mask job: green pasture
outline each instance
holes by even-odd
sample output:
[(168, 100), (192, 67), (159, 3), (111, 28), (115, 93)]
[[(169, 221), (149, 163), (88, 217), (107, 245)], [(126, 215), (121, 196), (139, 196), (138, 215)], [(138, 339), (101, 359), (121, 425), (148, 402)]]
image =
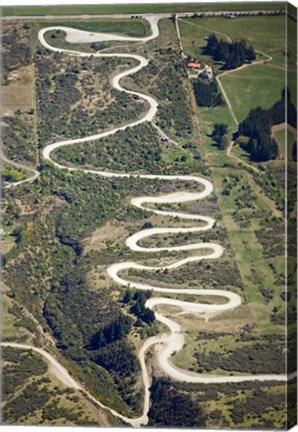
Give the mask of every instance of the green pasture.
[(281, 92), (285, 85), (285, 71), (271, 66), (269, 64), (265, 65), (262, 64), (249, 67), (231, 73), (221, 77), (220, 79), (224, 87), (233, 108), (236, 117), (239, 123), (246, 118), (250, 110), (258, 106), (267, 109), (280, 99)]
[[(284, 16), (246, 16), (244, 17), (237, 17), (233, 20), (229, 20), (223, 17), (184, 18), (179, 20), (179, 25), (183, 46), (185, 50), (185, 54), (193, 54), (191, 48), (196, 49), (205, 45), (204, 37), (208, 36), (211, 33), (215, 33), (218, 38), (223, 39), (229, 38), (235, 40), (245, 39), (248, 45), (253, 45), (254, 49), (264, 53), (272, 57), (272, 64), (277, 65), (281, 67), (285, 66), (286, 57), (282, 51), (285, 50), (286, 34), (286, 21)], [(295, 26), (294, 21), (290, 19), (288, 24), (291, 28)], [(293, 46), (295, 41), (289, 41)]]
[[(264, 64), (257, 64), (237, 71), (233, 71), (220, 78), (238, 121), (243, 120), (251, 109), (257, 106), (268, 108), (274, 104), (280, 97), (280, 92), (287, 82), (291, 92), (292, 100), (296, 105), (296, 82), (295, 67), (297, 59), (295, 38), (289, 37), (286, 42), (286, 20), (284, 16), (253, 16), (249, 17), (237, 17), (231, 21), (221, 17), (213, 17), (178, 19), (184, 53), (212, 66), (216, 74), (222, 73), (221, 65), (213, 61), (211, 57), (203, 55), (202, 49), (207, 42), (203, 39), (211, 33), (215, 33), (219, 38), (237, 40), (245, 38), (248, 45), (252, 45), (257, 52), (257, 60), (265, 60)], [(288, 34), (294, 34), (296, 23), (290, 18), (287, 23), (288, 27)], [(286, 81), (286, 66), (288, 76)]]
[(289, 159), (291, 159), (292, 152), (294, 141), (295, 143), (296, 136), (292, 131), (288, 130), (286, 136), (286, 132), (285, 129), (281, 129), (283, 130), (275, 131), (274, 136), (279, 146), (280, 152), (282, 156), (285, 156), (285, 147), (287, 142), (287, 154)]
[(94, 20), (85, 20), (51, 21), (41, 21), (37, 22), (44, 27), (57, 26), (64, 26), (92, 32), (97, 32), (118, 34), (122, 34), (133, 37), (144, 37), (150, 34), (150, 28), (149, 24), (146, 20), (138, 19), (134, 20), (126, 18), (116, 19), (101, 18)]

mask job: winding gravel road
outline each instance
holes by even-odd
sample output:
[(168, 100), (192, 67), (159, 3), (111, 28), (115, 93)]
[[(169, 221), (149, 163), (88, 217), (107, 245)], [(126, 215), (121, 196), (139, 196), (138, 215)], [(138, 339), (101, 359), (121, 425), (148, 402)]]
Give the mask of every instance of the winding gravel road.
[[(144, 386), (144, 406), (142, 416), (134, 419), (128, 418), (97, 401), (84, 387), (71, 377), (66, 369), (50, 354), (43, 349), (32, 346), (9, 342), (1, 345), (24, 349), (32, 349), (42, 355), (50, 364), (53, 372), (65, 385), (82, 391), (99, 406), (108, 410), (117, 417), (135, 427), (147, 425), (150, 399), (150, 379), (145, 360), (146, 351), (154, 345), (159, 344), (157, 358), (160, 368), (173, 379), (195, 383), (219, 383), (253, 381), (265, 381), (270, 380), (283, 381), (287, 380), (287, 375), (249, 375), (227, 376), (199, 374), (192, 373), (179, 369), (171, 363), (172, 354), (182, 349), (185, 340), (184, 335), (178, 323), (158, 312), (158, 306), (163, 305), (179, 307), (182, 313), (190, 313), (196, 316), (200, 314), (214, 314), (234, 309), (242, 303), (239, 294), (223, 290), (197, 289), (176, 289), (160, 287), (125, 279), (121, 272), (131, 269), (142, 270), (148, 272), (152, 271), (178, 268), (192, 262), (197, 262), (203, 259), (219, 259), (224, 252), (223, 247), (215, 243), (195, 243), (173, 247), (151, 248), (142, 247), (138, 243), (143, 239), (156, 235), (185, 233), (205, 231), (211, 229), (216, 221), (210, 217), (148, 208), (146, 204), (158, 204), (181, 203), (200, 200), (209, 196), (213, 191), (213, 185), (207, 180), (196, 176), (186, 175), (140, 175), (109, 172), (77, 168), (64, 166), (51, 159), (51, 153), (54, 149), (78, 143), (94, 141), (112, 135), (121, 130), (133, 127), (144, 122), (151, 122), (156, 115), (158, 104), (156, 100), (150, 96), (138, 92), (127, 90), (121, 86), (120, 82), (123, 77), (136, 73), (148, 64), (148, 60), (139, 55), (121, 53), (115, 54), (105, 54), (98, 52), (92, 57), (103, 58), (107, 57), (132, 58), (138, 61), (138, 65), (115, 76), (112, 82), (114, 89), (138, 96), (148, 102), (151, 107), (143, 118), (124, 126), (105, 132), (82, 138), (77, 138), (56, 142), (47, 146), (43, 151), (43, 158), (52, 162), (57, 167), (64, 170), (73, 171), (77, 170), (106, 177), (134, 177), (150, 179), (160, 179), (166, 181), (176, 180), (196, 182), (204, 190), (196, 193), (186, 192), (179, 192), (161, 196), (149, 197), (148, 196), (133, 198), (130, 203), (136, 207), (156, 214), (194, 221), (194, 226), (185, 228), (153, 228), (141, 230), (128, 238), (125, 243), (131, 250), (144, 252), (171, 251), (198, 251), (198, 253), (164, 266), (153, 267), (130, 262), (119, 262), (108, 267), (107, 271), (111, 279), (119, 285), (150, 291), (161, 294), (146, 301), (146, 306), (155, 311), (156, 319), (168, 327), (169, 333), (164, 334), (148, 339), (139, 352), (139, 358), (141, 366)], [(148, 16), (147, 18), (151, 26), (151, 35), (142, 39), (99, 33), (92, 33), (60, 26), (43, 28), (37, 36), (42, 45), (52, 51), (84, 57), (89, 57), (90, 53), (80, 52), (53, 47), (45, 39), (45, 33), (50, 30), (57, 29), (65, 31), (67, 42), (80, 43), (111, 40), (138, 40), (144, 43), (155, 38), (159, 35), (158, 22), (159, 16)], [(173, 298), (163, 298), (161, 293), (197, 295), (198, 299), (202, 295), (219, 296), (227, 300), (222, 304), (211, 304), (195, 303), (177, 300)], [(199, 252), (206, 249), (210, 252), (203, 255)], [(195, 222), (199, 222), (199, 226), (195, 226)]]

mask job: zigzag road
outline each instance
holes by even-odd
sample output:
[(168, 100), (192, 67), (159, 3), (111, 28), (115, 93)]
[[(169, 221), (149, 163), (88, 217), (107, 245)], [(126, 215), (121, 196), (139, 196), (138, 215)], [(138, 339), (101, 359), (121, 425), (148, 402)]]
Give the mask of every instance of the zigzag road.
[[(150, 272), (158, 270), (175, 269), (192, 262), (197, 262), (203, 259), (219, 259), (224, 251), (221, 245), (213, 243), (197, 243), (171, 247), (153, 248), (145, 248), (138, 245), (139, 241), (154, 235), (165, 234), (173, 234), (205, 231), (211, 229), (215, 222), (213, 218), (196, 215), (149, 208), (145, 205), (151, 203), (159, 204), (182, 203), (204, 199), (213, 192), (213, 186), (207, 179), (189, 175), (141, 175), (118, 173), (85, 169), (64, 166), (51, 159), (51, 153), (54, 149), (79, 143), (94, 141), (114, 134), (119, 131), (147, 122), (152, 122), (157, 112), (158, 102), (150, 96), (123, 88), (120, 83), (123, 77), (136, 73), (148, 64), (148, 60), (139, 55), (122, 53), (112, 54), (105, 54), (98, 52), (92, 56), (98, 58), (118, 57), (123, 58), (132, 58), (138, 61), (138, 65), (124, 72), (120, 73), (113, 78), (112, 84), (115, 89), (138, 96), (148, 102), (151, 107), (143, 118), (122, 127), (116, 128), (110, 131), (82, 138), (77, 138), (56, 142), (47, 146), (43, 151), (43, 158), (54, 163), (57, 168), (70, 171), (79, 171), (106, 177), (134, 177), (150, 179), (160, 179), (166, 181), (176, 180), (196, 182), (204, 190), (200, 192), (188, 192), (184, 191), (161, 196), (132, 198), (131, 204), (146, 211), (160, 215), (177, 217), (181, 220), (193, 220), (195, 226), (184, 228), (155, 228), (139, 231), (127, 239), (126, 244), (131, 250), (144, 252), (173, 251), (198, 251), (198, 253), (164, 266), (149, 266), (138, 264), (134, 262), (119, 262), (108, 267), (107, 271), (112, 280), (120, 285), (160, 293), (160, 296), (150, 298), (146, 303), (146, 307), (156, 311), (156, 319), (169, 328), (169, 333), (154, 337), (147, 340), (139, 352), (139, 358), (141, 366), (144, 386), (144, 403), (142, 416), (133, 419), (126, 417), (99, 402), (79, 383), (70, 376), (68, 372), (51, 354), (40, 348), (23, 344), (8, 342), (1, 345), (24, 349), (32, 349), (44, 357), (50, 364), (53, 372), (65, 385), (83, 391), (96, 404), (102, 408), (108, 409), (112, 414), (135, 427), (147, 425), (150, 397), (150, 378), (145, 361), (145, 355), (148, 349), (154, 345), (159, 344), (160, 348), (157, 355), (157, 360), (160, 368), (173, 379), (195, 383), (219, 383), (253, 381), (287, 381), (287, 375), (249, 375), (227, 376), (199, 374), (193, 374), (175, 367), (170, 360), (173, 353), (182, 349), (184, 342), (184, 336), (178, 323), (158, 312), (158, 306), (163, 305), (176, 306), (183, 312), (194, 314), (212, 314), (232, 310), (241, 304), (241, 299), (238, 294), (222, 290), (190, 289), (176, 289), (160, 287), (128, 280), (121, 276), (121, 272), (130, 269), (136, 269)], [(147, 17), (152, 29), (151, 35), (142, 39), (99, 33), (91, 33), (60, 26), (41, 29), (38, 35), (39, 40), (43, 46), (52, 51), (83, 57), (89, 57), (89, 53), (73, 51), (54, 47), (48, 44), (44, 37), (46, 32), (52, 29), (63, 30), (66, 34), (66, 41), (82, 43), (109, 40), (138, 40), (145, 43), (159, 36), (158, 21), (160, 16), (151, 15)], [(227, 301), (223, 304), (211, 304), (195, 303), (162, 297), (162, 293), (196, 295), (199, 299), (201, 295), (220, 296)], [(203, 249), (211, 251), (203, 256), (199, 251)], [(196, 226), (195, 222), (200, 222), (200, 226)]]

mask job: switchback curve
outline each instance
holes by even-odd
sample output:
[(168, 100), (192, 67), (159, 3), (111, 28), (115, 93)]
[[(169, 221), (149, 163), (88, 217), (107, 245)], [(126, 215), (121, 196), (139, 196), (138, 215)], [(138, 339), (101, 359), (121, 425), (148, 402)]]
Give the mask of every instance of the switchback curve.
[[(198, 243), (180, 246), (157, 248), (143, 248), (137, 244), (141, 239), (158, 234), (192, 232), (204, 231), (212, 228), (215, 222), (213, 218), (170, 211), (165, 211), (145, 207), (149, 203), (180, 203), (203, 199), (210, 195), (213, 191), (213, 185), (207, 180), (193, 175), (156, 175), (150, 174), (140, 175), (119, 173), (70, 167), (59, 164), (51, 158), (51, 152), (55, 149), (65, 146), (97, 140), (112, 135), (121, 130), (133, 127), (144, 122), (152, 122), (157, 112), (158, 102), (150, 96), (123, 88), (120, 83), (123, 77), (136, 73), (148, 64), (148, 60), (139, 55), (122, 53), (112, 54), (105, 54), (98, 52), (92, 56), (98, 58), (111, 57), (132, 58), (138, 61), (138, 65), (115, 76), (112, 81), (112, 85), (117, 90), (136, 95), (149, 103), (150, 108), (143, 118), (113, 130), (82, 138), (77, 138), (56, 142), (45, 147), (42, 154), (44, 159), (50, 161), (58, 168), (70, 171), (79, 171), (107, 177), (135, 177), (149, 179), (192, 181), (203, 187), (203, 192), (179, 192), (156, 197), (140, 197), (131, 199), (131, 204), (146, 211), (165, 216), (173, 216), (177, 218), (202, 222), (206, 225), (183, 228), (154, 228), (140, 231), (127, 239), (126, 244), (131, 250), (145, 252), (198, 250), (207, 249), (212, 251), (203, 255), (199, 253), (165, 266), (154, 267), (142, 265), (132, 262), (122, 262), (109, 266), (107, 271), (112, 280), (121, 285), (160, 293), (201, 295), (220, 296), (226, 299), (225, 304), (211, 304), (195, 303), (160, 297), (153, 297), (146, 301), (146, 306), (152, 310), (161, 305), (175, 306), (186, 312), (196, 315), (201, 314), (212, 314), (234, 309), (242, 303), (239, 294), (222, 290), (190, 289), (180, 289), (164, 288), (126, 280), (118, 273), (131, 268), (148, 271), (174, 269), (186, 264), (204, 259), (220, 259), (224, 249), (216, 243)], [(17, 343), (2, 343), (2, 346), (11, 346), (22, 349), (33, 349), (43, 356), (53, 367), (54, 372), (66, 385), (83, 391), (99, 406), (109, 410), (112, 414), (135, 427), (147, 425), (150, 397), (150, 379), (145, 360), (145, 354), (150, 347), (157, 344), (161, 345), (157, 358), (160, 368), (174, 379), (196, 383), (213, 383), (274, 380), (283, 381), (287, 380), (287, 375), (246, 375), (230, 376), (191, 374), (176, 367), (170, 361), (172, 354), (182, 349), (184, 342), (184, 336), (178, 323), (156, 312), (156, 319), (168, 327), (171, 333), (157, 336), (147, 340), (139, 352), (139, 358), (141, 366), (144, 386), (144, 404), (142, 416), (134, 419), (126, 417), (96, 400), (93, 396), (68, 374), (67, 370), (61, 366), (53, 356), (41, 348)], [(79, 41), (90, 42), (91, 33), (58, 26), (40, 30), (38, 37), (42, 45), (52, 51), (83, 57), (89, 57), (90, 53), (80, 52), (53, 47), (46, 42), (44, 36), (47, 31), (55, 29), (63, 29), (69, 42)], [(147, 18), (151, 25), (152, 35), (142, 39), (144, 43), (157, 37), (159, 33), (157, 17), (151, 16)], [(96, 41), (107, 40), (105, 34), (95, 32)], [(117, 35), (114, 40), (120, 40)]]

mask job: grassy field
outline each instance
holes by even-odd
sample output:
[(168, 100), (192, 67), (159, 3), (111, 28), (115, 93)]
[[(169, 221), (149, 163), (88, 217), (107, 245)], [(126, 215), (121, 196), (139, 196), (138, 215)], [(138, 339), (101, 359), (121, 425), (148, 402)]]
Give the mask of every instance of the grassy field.
[[(273, 204), (255, 184), (250, 174), (231, 167), (222, 167), (225, 163), (225, 157), (219, 158), (224, 153), (213, 149), (208, 157), (210, 162), (213, 183), (229, 241), (234, 255), (232, 259), (236, 262), (243, 284), (243, 291), (241, 296), (243, 300), (243, 305), (231, 312), (215, 316), (206, 322), (202, 318), (196, 325), (187, 315), (179, 317), (179, 322), (188, 335), (184, 349), (175, 355), (173, 360), (177, 366), (194, 370), (194, 352), (222, 351), (223, 347), (231, 349), (237, 349), (241, 346), (239, 342), (235, 343), (235, 334), (240, 333), (244, 326), (248, 324), (254, 328), (253, 333), (257, 336), (276, 334), (283, 334), (283, 327), (275, 325), (271, 319), (271, 312), (273, 307), (283, 307), (280, 297), (282, 289), (281, 284), (276, 282), (276, 272), (282, 276), (284, 269), (284, 259), (282, 255), (269, 258), (265, 257), (263, 247), (256, 235), (256, 231), (260, 230), (262, 226), (262, 221), (265, 215), (277, 214)], [(196, 338), (196, 331), (199, 327), (200, 331), (211, 332), (217, 332), (221, 329), (232, 334), (221, 346), (211, 340), (203, 342)], [(245, 200), (242, 190), (250, 185), (253, 197), (253, 208), (249, 209), (245, 202), (245, 208), (238, 208), (237, 203), (239, 199)], [(230, 195), (222, 195), (227, 178), (230, 179), (237, 174), (237, 179)], [(263, 291), (272, 291), (272, 299), (268, 302), (264, 300)], [(229, 289), (235, 292), (235, 286)]]
[(286, 132), (284, 128), (275, 132), (274, 131), (274, 136), (279, 146), (280, 152), (283, 158), (285, 155), (285, 146), (287, 141), (287, 154), (289, 159), (291, 159), (293, 146), (294, 142), (295, 142), (296, 136), (292, 131), (288, 130), (287, 132), (287, 136), (286, 137)]
[[(59, 26), (63, 26), (72, 27), (77, 29), (84, 30), (92, 32), (98, 32), (120, 34), (124, 34), (128, 36), (135, 37), (144, 37), (150, 34), (150, 28), (149, 24), (146, 20), (140, 19), (130, 20), (132, 19), (114, 19), (103, 18), (99, 19), (83, 20), (59, 21)], [(45, 27), (57, 25), (57, 21), (50, 22), (47, 20), (45, 21), (40, 21), (37, 23)]]
[(2, 103), (1, 109), (5, 112), (13, 112), (18, 109), (25, 111), (32, 109), (34, 105), (33, 94), (34, 70), (31, 64), (21, 70), (23, 71), (15, 71), (10, 75), (9, 85), (5, 85), (1, 87), (2, 97)]
[(285, 70), (283, 71), (270, 66), (270, 64), (265, 65), (257, 65), (234, 72), (221, 77), (220, 79), (227, 93), (237, 119), (239, 123), (246, 118), (250, 110), (258, 106), (268, 109), (280, 98), (281, 91), (285, 85)]
[[(180, 19), (179, 24), (184, 52), (186, 55), (190, 55), (211, 65), (216, 73), (221, 73), (219, 66), (209, 57), (202, 55), (202, 48), (205, 44), (204, 38), (213, 32), (220, 38), (242, 39), (245, 34), (245, 40), (258, 51), (258, 60), (265, 60), (265, 64), (260, 64), (230, 73), (220, 78), (235, 112), (238, 121), (244, 120), (250, 109), (260, 105), (266, 109), (279, 99), (281, 89), (285, 86), (286, 60), (288, 64), (288, 83), (291, 93), (293, 102), (296, 103), (296, 88), (295, 69), (296, 59), (295, 38), (289, 38), (288, 49), (289, 57), (284, 56), (286, 34), (285, 27), (286, 19), (282, 16), (257, 16), (255, 17), (238, 17), (232, 21), (221, 17), (212, 17)], [(288, 23), (289, 32), (295, 32), (295, 22), (289, 18)]]
[(181, 12), (193, 12), (223, 10), (268, 10), (284, 8), (284, 2), (258, 2), (257, 6), (253, 3), (230, 3), (209, 3), (205, 5), (202, 3), (195, 3), (159, 4), (139, 4), (98, 5), (46, 6), (24, 6), (2, 7), (2, 16), (35, 15), (45, 15), (49, 14), (60, 15), (67, 14), (71, 15), (80, 14), (113, 14), (120, 13), (133, 14), (158, 12), (162, 13)]
[[(245, 38), (248, 44), (253, 45), (255, 49), (263, 52), (273, 57), (272, 64), (284, 67), (285, 63), (285, 56), (281, 53), (285, 46), (286, 29), (285, 26), (286, 22), (284, 16), (252, 16), (250, 17), (237, 17), (233, 20), (228, 20), (222, 17), (187, 18), (179, 19), (179, 26), (181, 34), (183, 46), (185, 50), (185, 54), (192, 54), (191, 50), (193, 39), (195, 42), (194, 47), (205, 45), (204, 37), (214, 32), (219, 38), (241, 39)], [(294, 21), (289, 19), (289, 25), (294, 27)], [(294, 44), (294, 41), (290, 43)]]
[(10, 235), (5, 235), (1, 240), (0, 246), (0, 250), (2, 254), (8, 253), (15, 245), (15, 237)]

